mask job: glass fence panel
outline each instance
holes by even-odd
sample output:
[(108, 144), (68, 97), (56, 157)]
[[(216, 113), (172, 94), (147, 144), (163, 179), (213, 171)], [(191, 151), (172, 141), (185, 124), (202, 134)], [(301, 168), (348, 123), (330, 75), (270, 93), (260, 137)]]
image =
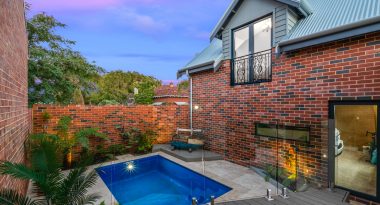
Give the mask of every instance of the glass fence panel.
[[(276, 181), (269, 176), (265, 171), (270, 168), (274, 174), (276, 171), (276, 143), (277, 139), (273, 138), (263, 137), (255, 135), (254, 127), (247, 125), (253, 125), (251, 120), (242, 118), (241, 120), (231, 119), (216, 125), (212, 123), (197, 124), (203, 131), (205, 142), (203, 152), (205, 159), (203, 162), (204, 168), (204, 175), (209, 178), (218, 183), (220, 187), (225, 187), (217, 189), (221, 191), (207, 193), (208, 190), (213, 190), (212, 186), (206, 184), (206, 198), (215, 197), (217, 202), (224, 201), (232, 201), (253, 198), (262, 198), (266, 196), (268, 188), (274, 196), (277, 192), (277, 188)], [(200, 162), (193, 162), (190, 164), (203, 164)], [(235, 114), (230, 113), (232, 117)]]
[(263, 197), (268, 195), (268, 191), (270, 191), (269, 195), (273, 196), (278, 194), (278, 184), (277, 180), (278, 164), (278, 138), (274, 137), (268, 137), (269, 135), (276, 136), (277, 130), (272, 128), (276, 128), (276, 124), (272, 123), (268, 123), (270, 125), (264, 129), (261, 134), (257, 126), (254, 134), (254, 140), (251, 146), (253, 146), (251, 159), (250, 163), (250, 167), (253, 172), (254, 173), (250, 173), (254, 176), (253, 180), (256, 187), (252, 188), (255, 197)]
[[(299, 192), (306, 191), (309, 186), (308, 179), (309, 179), (310, 167), (314, 159), (311, 159), (309, 156), (310, 150), (312, 146), (307, 141), (301, 140), (295, 140), (297, 133), (292, 129), (282, 129), (283, 133), (285, 137), (281, 137), (278, 142), (278, 179), (280, 194), (282, 194), (285, 187), (288, 191)], [(301, 135), (305, 136), (304, 134)]]

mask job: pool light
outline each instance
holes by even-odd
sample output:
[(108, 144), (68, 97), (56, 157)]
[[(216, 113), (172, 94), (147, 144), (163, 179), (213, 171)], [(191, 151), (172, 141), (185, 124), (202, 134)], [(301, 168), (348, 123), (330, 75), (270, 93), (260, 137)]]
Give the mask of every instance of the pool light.
[(133, 172), (135, 169), (136, 168), (134, 162), (132, 161), (130, 162), (126, 162), (125, 165), (125, 170), (128, 172)]

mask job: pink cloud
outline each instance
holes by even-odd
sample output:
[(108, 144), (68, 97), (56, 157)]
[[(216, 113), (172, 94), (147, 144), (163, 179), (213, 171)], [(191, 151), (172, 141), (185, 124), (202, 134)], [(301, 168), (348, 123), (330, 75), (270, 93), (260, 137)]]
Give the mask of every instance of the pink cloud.
[(35, 9), (43, 11), (62, 10), (95, 10), (124, 5), (125, 6), (144, 6), (148, 5), (151, 6), (155, 6), (168, 3), (173, 3), (173, 0), (29, 0), (29, 1)]
[[(143, 14), (131, 9), (123, 8), (125, 9), (117, 9), (115, 12), (116, 14), (121, 15), (121, 20), (122, 18), (123, 23), (134, 28), (136, 30), (143, 32), (147, 34), (157, 34), (157, 32), (165, 32), (169, 30), (170, 29), (170, 25), (166, 23), (165, 22), (146, 14)], [(147, 1), (151, 1), (149, 0), (144, 0)]]
[(34, 0), (29, 2), (31, 3), (31, 4), (34, 9), (45, 11), (58, 10), (93, 10), (116, 6), (120, 5), (124, 2), (121, 0)]
[(124, 0), (125, 4), (128, 5), (142, 5), (140, 4), (147, 5), (151, 5), (158, 4), (167, 3), (171, 1), (169, 0)]

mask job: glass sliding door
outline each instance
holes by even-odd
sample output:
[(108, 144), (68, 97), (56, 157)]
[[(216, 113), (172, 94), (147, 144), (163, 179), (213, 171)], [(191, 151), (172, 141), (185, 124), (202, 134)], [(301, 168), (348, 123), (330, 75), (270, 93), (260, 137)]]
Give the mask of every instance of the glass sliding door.
[(337, 104), (333, 105), (334, 127), (334, 136), (329, 136), (334, 138), (334, 152), (329, 155), (334, 157), (334, 182), (336, 186), (371, 197), (378, 197), (378, 182), (377, 184), (378, 172), (377, 160), (378, 154), (378, 119), (379, 108), (378, 103), (362, 103), (356, 104), (345, 103), (343, 104)]

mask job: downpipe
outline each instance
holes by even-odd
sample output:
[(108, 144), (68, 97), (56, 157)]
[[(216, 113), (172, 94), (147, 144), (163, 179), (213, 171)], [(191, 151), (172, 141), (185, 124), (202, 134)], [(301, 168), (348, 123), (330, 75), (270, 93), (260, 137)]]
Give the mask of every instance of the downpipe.
[[(190, 104), (189, 102), (190, 110), (190, 128), (193, 132), (193, 84), (192, 77), (190, 75), (188, 70), (187, 69), (186, 73), (189, 79), (190, 95)], [(202, 169), (204, 175), (205, 173), (205, 169), (204, 152), (204, 148), (202, 148)]]
[(186, 72), (189, 79), (190, 89), (190, 100), (189, 104), (190, 108), (190, 128), (192, 131), (193, 127), (193, 90), (192, 77), (190, 75), (188, 69)]

